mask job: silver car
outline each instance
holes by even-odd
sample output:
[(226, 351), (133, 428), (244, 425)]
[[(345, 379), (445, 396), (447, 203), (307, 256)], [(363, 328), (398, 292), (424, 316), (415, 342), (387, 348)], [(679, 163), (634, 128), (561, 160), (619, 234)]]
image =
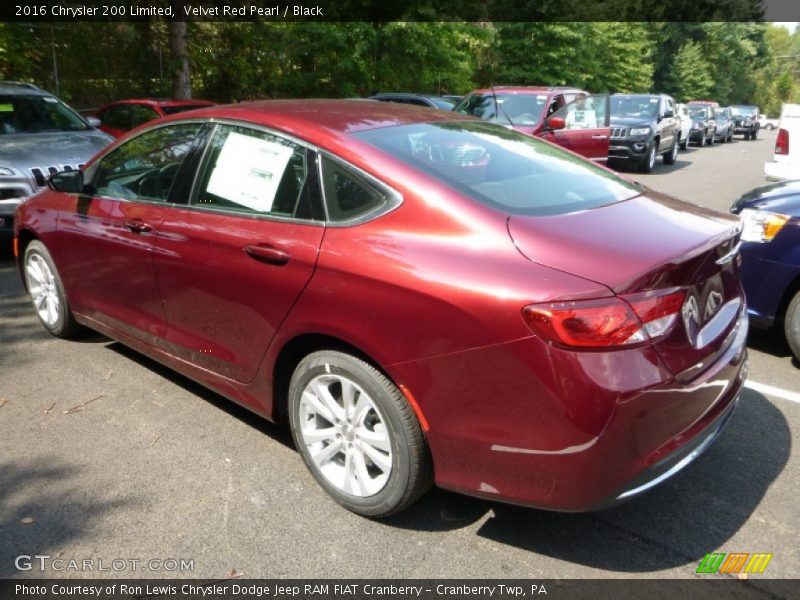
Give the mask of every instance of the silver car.
[(79, 169), (91, 157), (110, 143), (114, 138), (95, 128), (100, 123), (95, 119), (85, 119), (54, 96), (32, 84), (0, 81), (0, 235), (12, 233), (14, 211), (21, 201), (45, 186), (47, 178), (53, 173), (64, 170)]

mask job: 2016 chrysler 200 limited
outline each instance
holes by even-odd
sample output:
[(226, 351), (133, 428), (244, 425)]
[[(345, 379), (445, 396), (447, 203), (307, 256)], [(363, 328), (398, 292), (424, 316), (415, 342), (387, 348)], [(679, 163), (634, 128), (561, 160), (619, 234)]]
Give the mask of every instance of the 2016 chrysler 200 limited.
[(632, 496), (676, 473), (709, 445), (731, 413), (745, 374), (747, 321), (737, 265), (738, 221), (652, 192), (557, 147), (499, 126), (453, 113), (365, 101), (277, 101), (204, 109), (143, 126), (98, 155), (84, 170), (53, 175), (49, 189), (25, 202), (16, 213), (19, 266), (42, 324), (55, 336), (70, 336), (82, 325), (103, 332), (272, 420), (288, 419), (299, 451), (319, 484), (339, 503), (363, 516), (386, 516), (405, 508), (430, 486), (549, 509), (586, 511)]

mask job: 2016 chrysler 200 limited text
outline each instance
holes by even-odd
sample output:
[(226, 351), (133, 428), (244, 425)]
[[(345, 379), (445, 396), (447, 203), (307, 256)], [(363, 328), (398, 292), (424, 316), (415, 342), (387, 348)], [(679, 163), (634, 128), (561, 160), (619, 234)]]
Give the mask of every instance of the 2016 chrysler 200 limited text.
[(103, 332), (272, 420), (288, 419), (298, 450), (321, 486), (340, 504), (364, 516), (383, 517), (405, 508), (431, 485), (515, 503), (569, 511), (594, 509), (635, 495), (676, 473), (709, 445), (730, 415), (745, 375), (747, 321), (737, 265), (738, 221), (652, 192), (557, 147), (494, 124), (442, 111), (363, 101), (277, 101), (204, 109), (143, 126), (98, 155), (84, 170), (55, 174), (48, 190), (23, 203), (16, 214), (19, 267), (42, 324), (56, 336), (70, 336), (82, 325)]

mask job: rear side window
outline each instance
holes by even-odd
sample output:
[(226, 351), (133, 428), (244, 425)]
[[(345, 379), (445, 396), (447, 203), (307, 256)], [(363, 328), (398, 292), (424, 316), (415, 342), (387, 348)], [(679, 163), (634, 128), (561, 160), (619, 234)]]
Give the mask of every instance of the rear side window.
[(100, 114), (98, 116), (102, 124), (115, 129), (126, 130), (130, 129), (130, 120), (129, 107), (126, 105), (119, 105), (117, 106), (111, 107)]
[(288, 140), (268, 133), (237, 126), (222, 125), (217, 128), (209, 144), (192, 201), (194, 205), (245, 213), (302, 218), (308, 172), (308, 155), (306, 149)]
[(365, 217), (378, 212), (388, 204), (389, 197), (349, 170), (329, 159), (323, 157), (323, 183), (325, 200), (329, 220), (335, 222), (349, 221)]
[(640, 194), (643, 188), (620, 178), (610, 172), (555, 146), (495, 124), (476, 121), (427, 123), (380, 128), (359, 132), (355, 136), (454, 188), (466, 196), (507, 213), (537, 216), (556, 215), (591, 209), (621, 201)]

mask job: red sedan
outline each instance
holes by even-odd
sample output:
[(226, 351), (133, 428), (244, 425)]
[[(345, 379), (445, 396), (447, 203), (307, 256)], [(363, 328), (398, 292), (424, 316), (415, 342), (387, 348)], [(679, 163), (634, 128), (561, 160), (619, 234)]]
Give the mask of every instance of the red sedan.
[(376, 518), (398, 512), (420, 496), (431, 484), (465, 493), (555, 510), (589, 510), (632, 497), (679, 471), (710, 444), (731, 414), (745, 375), (747, 320), (738, 271), (738, 221), (653, 192), (548, 143), (498, 125), (446, 112), (371, 101), (267, 101), (211, 108), (150, 123), (100, 153), (84, 170), (55, 174), (48, 189), (19, 206), (15, 222), (19, 268), (43, 326), (55, 336), (68, 337), (85, 327), (100, 331), (274, 421), (288, 421), (300, 453), (322, 488), (347, 509)]
[(215, 103), (203, 100), (138, 99), (128, 99), (111, 103), (103, 106), (96, 111), (95, 115), (101, 122), (100, 129), (116, 138), (120, 137), (129, 131), (149, 121), (178, 113), (205, 107), (213, 106)]

